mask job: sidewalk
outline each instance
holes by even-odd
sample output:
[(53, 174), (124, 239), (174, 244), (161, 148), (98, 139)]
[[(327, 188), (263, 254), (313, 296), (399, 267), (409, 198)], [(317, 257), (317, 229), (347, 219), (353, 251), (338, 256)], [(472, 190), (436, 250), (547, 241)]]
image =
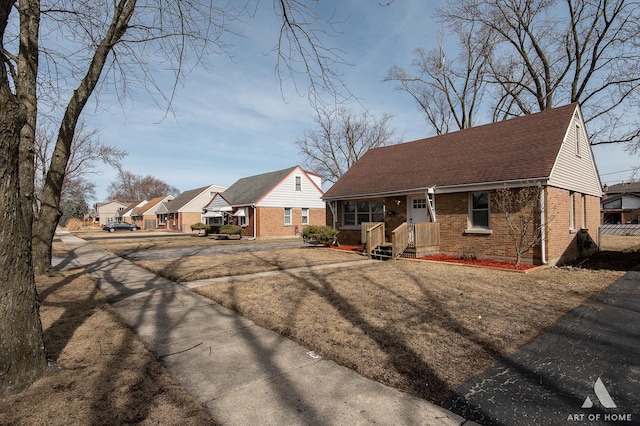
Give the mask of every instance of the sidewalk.
[(265, 329), (208, 299), (191, 292), (187, 287), (158, 276), (107, 251), (70, 234), (59, 234), (79, 265), (84, 266), (108, 299), (147, 345), (169, 369), (172, 375), (209, 408), (215, 420), (224, 425), (295, 425), (354, 425), (371, 424), (469, 425), (473, 423), (438, 406), (370, 380), (331, 361), (324, 360), (305, 348), (274, 332)]

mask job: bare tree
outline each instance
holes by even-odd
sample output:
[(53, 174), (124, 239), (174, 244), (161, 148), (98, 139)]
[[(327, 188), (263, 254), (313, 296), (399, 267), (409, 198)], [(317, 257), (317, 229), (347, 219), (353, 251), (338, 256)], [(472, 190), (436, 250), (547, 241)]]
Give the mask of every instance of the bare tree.
[(540, 111), (565, 103), (580, 102), (589, 127), (593, 144), (631, 141), (638, 140), (638, 117), (633, 106), (638, 104), (640, 84), (640, 5), (637, 1), (621, 0), (608, 1), (566, 0), (562, 2), (547, 0), (531, 0), (524, 2), (516, 0), (458, 0), (448, 4), (446, 9), (439, 9), (438, 14), (445, 22), (470, 28), (480, 26), (491, 34), (495, 44), (490, 62), (490, 81), (495, 89), (494, 120)]
[(502, 214), (507, 224), (509, 236), (511, 237), (516, 255), (516, 265), (520, 264), (524, 255), (530, 250), (541, 243), (543, 235), (544, 226), (548, 225), (553, 218), (547, 217), (545, 224), (541, 220), (541, 215), (546, 213), (540, 202), (540, 197), (544, 190), (540, 184), (530, 186), (515, 189), (507, 188), (502, 188), (496, 191), (493, 200), (493, 208), (498, 213)]
[(443, 40), (443, 34), (439, 34), (439, 48), (428, 52), (421, 48), (414, 49), (415, 57), (411, 64), (415, 72), (411, 73), (399, 66), (392, 67), (383, 80), (397, 82), (397, 89), (408, 93), (416, 102), (425, 114), (428, 123), (433, 127), (437, 134), (443, 134), (451, 131), (472, 127), (483, 97), (486, 85), (485, 78), (488, 68), (492, 44), (489, 32), (473, 25), (465, 26), (454, 23), (453, 30), (458, 38), (460, 50), (458, 56), (448, 55)]
[[(95, 197), (95, 184), (88, 181), (88, 177), (99, 174), (95, 163), (102, 163), (117, 168), (121, 167), (121, 162), (128, 153), (115, 147), (106, 145), (100, 142), (97, 129), (88, 129), (83, 121), (79, 121), (71, 146), (71, 153), (65, 173), (65, 178), (62, 186), (61, 199), (67, 201), (73, 200), (77, 204), (90, 204), (89, 200)], [(40, 125), (36, 130), (35, 141), (35, 183), (36, 215), (38, 215), (40, 195), (43, 190), (44, 184), (51, 158), (55, 138), (54, 133)]]
[[(218, 53), (232, 53), (224, 35), (237, 31), (230, 25), (253, 11), (254, 1), (219, 3), (203, 0), (178, 0), (169, 2), (125, 0), (68, 1), (38, 0), (0, 0), (0, 120), (0, 175), (2, 179), (0, 190), (0, 250), (3, 254), (0, 261), (0, 394), (19, 390), (42, 374), (46, 365), (34, 278), (34, 267), (40, 273), (51, 267), (47, 254), (32, 252), (32, 236), (50, 244), (60, 217), (61, 197), (76, 128), (83, 110), (92, 95), (98, 102), (102, 87), (119, 88), (118, 95), (125, 100), (137, 83), (169, 107), (181, 81), (205, 57)], [(306, 73), (312, 97), (324, 88), (337, 97), (336, 89), (342, 86), (334, 66), (341, 61), (339, 53), (322, 45), (321, 37), (332, 32), (332, 24), (317, 14), (305, 19), (305, 13), (316, 12), (301, 0), (274, 0), (274, 10), (283, 23), (275, 50), (281, 52), (278, 70), (282, 72), (301, 63), (306, 64), (300, 71)], [(40, 197), (40, 212), (34, 224), (35, 163), (34, 156), (36, 120), (48, 100), (51, 113), (59, 124), (54, 147)], [(159, 64), (174, 72), (175, 78), (168, 89), (153, 78), (154, 65)]]
[(150, 175), (144, 176), (135, 174), (119, 168), (116, 180), (110, 183), (107, 189), (109, 199), (132, 202), (147, 200), (161, 196), (172, 195), (177, 196), (180, 192), (178, 189)]
[(365, 112), (358, 114), (341, 107), (336, 109), (318, 108), (315, 120), (317, 127), (308, 129), (295, 141), (303, 158), (303, 164), (310, 170), (321, 175), (323, 180), (335, 183), (363, 154), (370, 149), (394, 143), (394, 131), (387, 128), (392, 116), (385, 114), (379, 119), (375, 119)]

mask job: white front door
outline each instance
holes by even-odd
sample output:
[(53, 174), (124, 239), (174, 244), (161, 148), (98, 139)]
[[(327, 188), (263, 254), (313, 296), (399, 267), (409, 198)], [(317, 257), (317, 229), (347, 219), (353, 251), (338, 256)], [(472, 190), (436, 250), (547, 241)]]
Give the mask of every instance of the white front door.
[(428, 206), (427, 203), (426, 194), (421, 194), (415, 195), (408, 196), (408, 210), (407, 214), (408, 222), (414, 222), (412, 223), (423, 222), (428, 222), (429, 220)]

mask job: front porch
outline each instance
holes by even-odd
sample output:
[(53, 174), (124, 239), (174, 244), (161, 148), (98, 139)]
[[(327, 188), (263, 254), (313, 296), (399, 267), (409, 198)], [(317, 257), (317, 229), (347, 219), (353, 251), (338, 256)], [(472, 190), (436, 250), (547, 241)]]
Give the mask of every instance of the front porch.
[(386, 236), (385, 227), (385, 222), (363, 222), (361, 225), (361, 241), (364, 247), (365, 252), (370, 258), (389, 259), (396, 259), (400, 257), (411, 258), (421, 257), (432, 253), (439, 252), (440, 248), (440, 222), (404, 222), (395, 228), (390, 235), (390, 242)]

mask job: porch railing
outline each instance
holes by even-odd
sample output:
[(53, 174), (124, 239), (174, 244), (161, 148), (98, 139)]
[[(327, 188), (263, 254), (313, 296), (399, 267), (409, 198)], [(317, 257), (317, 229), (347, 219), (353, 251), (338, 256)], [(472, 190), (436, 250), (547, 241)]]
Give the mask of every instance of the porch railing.
[(392, 251), (394, 260), (399, 257), (408, 249), (412, 249), (417, 253), (427, 249), (439, 246), (440, 242), (440, 222), (430, 222), (408, 223), (404, 222), (392, 231)]
[(385, 227), (384, 222), (366, 222), (361, 224), (362, 240), (364, 242), (368, 257), (371, 257), (374, 249), (380, 245), (384, 244), (385, 240)]
[(397, 259), (410, 245), (410, 239), (411, 235), (408, 224), (404, 222), (392, 231), (392, 255), (393, 259)]
[(419, 223), (414, 223), (414, 246), (417, 252), (432, 247), (439, 246), (440, 242), (440, 222), (423, 222)]

